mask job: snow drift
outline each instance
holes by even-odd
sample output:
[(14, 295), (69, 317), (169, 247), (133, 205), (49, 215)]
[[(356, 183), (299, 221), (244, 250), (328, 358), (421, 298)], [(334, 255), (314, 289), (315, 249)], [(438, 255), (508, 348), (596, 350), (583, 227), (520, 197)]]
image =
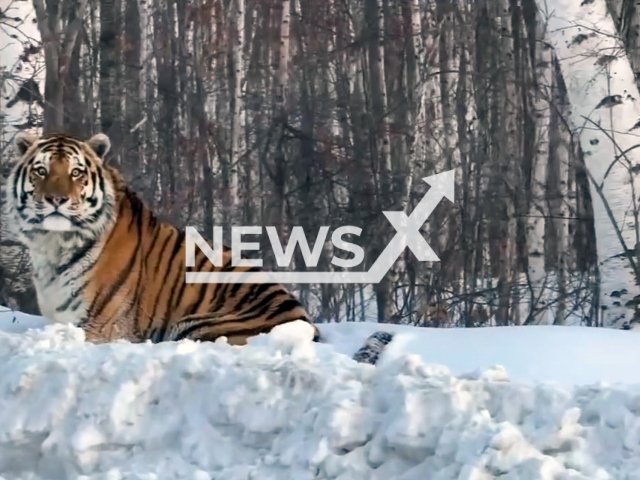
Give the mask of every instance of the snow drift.
[[(384, 479), (416, 480), (555, 479), (640, 479), (640, 386), (572, 386), (514, 383), (503, 368), (496, 367), (479, 374), (453, 376), (446, 366), (428, 365), (420, 356), (391, 353), (376, 367), (357, 363), (328, 344), (313, 344), (303, 326), (289, 325), (255, 339), (248, 346), (239, 348), (224, 343), (200, 344), (184, 341), (178, 343), (93, 345), (85, 343), (81, 329), (58, 324), (19, 333), (20, 322), (37, 327), (37, 319), (21, 316), (17, 324), (4, 319), (0, 341), (0, 474), (7, 479), (223, 479), (227, 480)], [(357, 325), (324, 327), (339, 349), (348, 343), (347, 336), (339, 338), (341, 329), (351, 330), (348, 336), (366, 338), (368, 331), (353, 335)], [(588, 329), (595, 336), (603, 330), (575, 328), (577, 336)], [(634, 340), (639, 338), (635, 332), (618, 332)], [(432, 332), (413, 329), (426, 337)]]

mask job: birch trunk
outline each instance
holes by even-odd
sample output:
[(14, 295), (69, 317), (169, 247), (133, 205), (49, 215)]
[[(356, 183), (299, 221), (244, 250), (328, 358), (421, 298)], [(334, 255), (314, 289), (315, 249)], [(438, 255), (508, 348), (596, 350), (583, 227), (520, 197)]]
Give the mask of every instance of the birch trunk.
[(194, 21), (193, 41), (195, 86), (194, 121), (197, 125), (198, 136), (196, 152), (201, 163), (202, 170), (203, 202), (203, 223), (205, 232), (212, 232), (214, 224), (214, 197), (213, 174), (211, 166), (211, 157), (207, 143), (208, 134), (207, 129), (207, 113), (205, 108), (206, 102), (204, 88), (203, 75), (202, 48), (204, 33), (201, 33), (201, 26), (198, 20)]
[(500, 193), (499, 207), (500, 213), (497, 220), (499, 235), (498, 272), (498, 307), (496, 318), (500, 325), (508, 325), (516, 315), (512, 303), (513, 288), (517, 278), (516, 243), (516, 207), (519, 197), (517, 186), (519, 183), (518, 166), (519, 149), (517, 131), (518, 103), (504, 100), (516, 98), (514, 52), (511, 14), (508, 1), (502, 0), (497, 3), (495, 28), (499, 34), (496, 40), (500, 49), (495, 57), (494, 66), (500, 68), (500, 89), (494, 89), (491, 109), (497, 122), (500, 139), (497, 143), (498, 148), (496, 152), (498, 161), (497, 168), (502, 174), (496, 190)]
[(547, 171), (549, 159), (549, 134), (552, 105), (550, 101), (552, 97), (552, 74), (551, 49), (544, 41), (546, 30), (544, 20), (539, 18), (536, 26), (535, 39), (535, 60), (534, 71), (535, 79), (532, 106), (536, 132), (532, 162), (530, 187), (531, 195), (527, 229), (528, 269), (528, 279), (531, 292), (531, 310), (529, 318), (526, 323), (540, 324), (544, 322), (547, 316), (547, 287), (548, 277), (545, 267), (545, 230), (548, 213), (546, 194), (547, 188)]
[(549, 204), (555, 238), (555, 261), (557, 284), (557, 299), (554, 324), (559, 325), (566, 324), (568, 312), (567, 297), (567, 287), (571, 246), (570, 242), (569, 227), (569, 167), (571, 159), (571, 148), (572, 142), (571, 133), (565, 120), (569, 115), (570, 106), (567, 102), (565, 85), (557, 68), (557, 62), (554, 58), (554, 73), (555, 83), (553, 100), (557, 108), (552, 117), (552, 122), (550, 131), (553, 138), (554, 150), (553, 163), (550, 167), (549, 177), (550, 199)]
[(289, 48), (290, 38), (290, 0), (281, 0), (282, 16), (280, 26), (280, 38), (279, 59), (278, 68), (276, 74), (276, 93), (275, 97), (277, 114), (282, 116), (286, 114), (286, 91), (288, 76)]
[[(392, 172), (391, 149), (387, 117), (388, 113), (387, 93), (384, 54), (385, 50), (384, 9), (381, 0), (365, 0), (364, 7), (367, 40), (368, 79), (369, 83), (368, 90), (371, 100), (370, 118), (375, 142), (371, 146), (371, 152), (376, 180), (377, 206), (386, 209), (392, 205)], [(393, 293), (397, 271), (392, 267), (382, 280), (374, 287), (378, 309), (378, 321), (383, 322), (387, 321), (396, 314), (396, 306), (393, 300)], [(380, 253), (386, 244), (389, 236), (382, 234), (376, 240), (376, 253)], [(381, 232), (388, 228), (386, 219), (382, 219)]]
[[(640, 72), (640, 7), (639, 9), (635, 0), (606, 0), (610, 12), (617, 30), (623, 42), (628, 59), (634, 72)], [(640, 89), (640, 76), (638, 76), (635, 81)]]
[(405, 69), (405, 83), (403, 97), (405, 107), (402, 120), (406, 124), (405, 149), (405, 158), (400, 158), (400, 173), (404, 178), (401, 184), (402, 188), (398, 190), (397, 194), (400, 198), (400, 205), (395, 206), (405, 210), (408, 205), (413, 182), (413, 174), (416, 163), (417, 151), (416, 146), (421, 144), (420, 132), (418, 125), (418, 119), (421, 114), (422, 94), (419, 67), (419, 55), (422, 49), (420, 40), (421, 32), (418, 12), (413, 0), (403, 0), (402, 7), (404, 41)]
[(273, 96), (274, 102), (274, 118), (277, 134), (276, 138), (275, 167), (274, 177), (276, 202), (275, 209), (275, 223), (281, 227), (281, 238), (288, 238), (288, 231), (285, 220), (286, 186), (286, 162), (283, 142), (284, 128), (288, 121), (287, 89), (288, 85), (288, 70), (290, 50), (290, 26), (291, 4), (290, 0), (281, 0), (281, 15), (278, 30), (280, 34), (279, 47), (275, 53), (278, 59), (274, 85), (275, 91)]
[[(375, 131), (375, 146), (374, 157), (378, 174), (378, 178), (383, 197), (389, 194), (390, 188), (390, 175), (392, 170), (390, 142), (386, 116), (388, 111), (384, 64), (384, 11), (382, 7), (382, 0), (365, 0), (365, 18), (368, 40), (369, 84), (372, 106), (372, 124)], [(390, 199), (384, 198), (383, 204)]]
[(244, 140), (246, 149), (244, 165), (243, 206), (243, 221), (245, 225), (253, 225), (259, 214), (258, 200), (256, 197), (258, 169), (258, 161), (254, 146), (256, 142), (256, 134), (258, 119), (257, 114), (253, 119), (249, 119), (249, 113), (256, 111), (254, 94), (247, 95), (247, 92), (260, 92), (262, 87), (260, 77), (267, 77), (267, 75), (262, 75), (255, 80), (256, 75), (251, 73), (260, 57), (261, 49), (260, 34), (262, 27), (258, 17), (259, 6), (253, 5), (249, 19), (250, 30), (245, 34), (245, 42), (248, 46), (248, 50), (245, 81), (245, 87), (242, 91), (245, 95), (244, 112), (243, 116), (245, 127), (245, 135)]
[[(633, 299), (640, 291), (636, 283), (639, 278), (637, 258), (628, 252), (636, 245), (638, 231), (636, 201), (639, 184), (630, 172), (631, 163), (638, 160), (638, 149), (619, 155), (637, 144), (637, 135), (627, 132), (640, 118), (640, 106), (626, 96), (640, 98), (633, 71), (626, 56), (614, 60), (605, 68), (595, 70), (588, 58), (599, 58), (593, 56), (596, 49), (602, 52), (614, 51), (621, 46), (615, 34), (615, 27), (604, 0), (597, 0), (585, 6), (571, 0), (560, 0), (553, 5), (554, 10), (548, 22), (549, 41), (555, 48), (561, 70), (567, 86), (569, 100), (572, 106), (571, 120), (584, 152), (585, 166), (591, 181), (600, 283), (600, 304), (603, 311), (603, 326), (620, 326), (631, 320), (633, 312), (624, 304), (633, 305)], [(610, 95), (622, 95), (622, 103), (611, 108), (594, 109), (603, 98)], [(538, 7), (543, 13), (545, 2), (538, 0)], [(611, 163), (617, 156), (622, 156), (619, 162)], [(581, 61), (574, 61), (581, 56), (586, 57)]]
[(134, 188), (138, 187), (142, 178), (140, 153), (141, 133), (139, 122), (143, 121), (142, 112), (141, 89), (141, 23), (140, 10), (137, 0), (126, 0), (125, 9), (124, 29), (125, 39), (123, 47), (123, 55), (125, 63), (125, 125), (124, 148), (126, 159), (123, 159), (126, 169), (130, 174)]
[(229, 208), (231, 212), (232, 225), (238, 223), (241, 219), (241, 212), (239, 206), (239, 192), (238, 173), (244, 147), (243, 117), (244, 107), (243, 103), (244, 65), (243, 57), (244, 47), (245, 0), (233, 0), (231, 7), (230, 24), (231, 29), (230, 40), (231, 56), (230, 81), (231, 103), (230, 165), (229, 192)]
[[(423, 173), (429, 175), (440, 172), (438, 161), (444, 154), (441, 138), (444, 136), (443, 113), (441, 98), (440, 63), (440, 39), (441, 31), (438, 19), (436, 0), (428, 0), (422, 8), (421, 23), (421, 42), (424, 47), (424, 70), (422, 76), (424, 84), (423, 109), (425, 139), (424, 152)], [(427, 232), (430, 243), (437, 251), (441, 251), (442, 240), (439, 229), (440, 223), (440, 210), (436, 209), (424, 227)], [(423, 181), (415, 185), (418, 195), (424, 195), (427, 191)], [(437, 264), (432, 266), (422, 268), (434, 271), (439, 269), (441, 265)]]
[[(335, 43), (337, 52), (340, 52), (336, 67), (337, 82), (336, 83), (337, 107), (338, 111), (337, 114), (342, 144), (342, 148), (340, 153), (345, 159), (349, 158), (351, 150), (353, 146), (353, 138), (351, 128), (352, 124), (349, 117), (349, 107), (353, 92), (353, 83), (357, 74), (356, 69), (357, 62), (352, 58), (352, 54), (347, 48), (348, 43), (352, 42), (354, 37), (351, 17), (348, 10), (342, 13), (340, 21), (340, 27), (337, 33)], [(334, 3), (341, 6), (346, 10), (348, 7), (338, 0)], [(345, 191), (345, 196), (348, 197), (348, 191)]]
[(440, 99), (442, 108), (443, 128), (444, 169), (457, 169), (460, 164), (457, 134), (457, 125), (454, 106), (456, 94), (458, 60), (456, 52), (456, 16), (458, 12), (458, 3), (445, 0), (437, 0), (437, 6), (438, 18), (440, 27), (439, 48), (439, 57)]

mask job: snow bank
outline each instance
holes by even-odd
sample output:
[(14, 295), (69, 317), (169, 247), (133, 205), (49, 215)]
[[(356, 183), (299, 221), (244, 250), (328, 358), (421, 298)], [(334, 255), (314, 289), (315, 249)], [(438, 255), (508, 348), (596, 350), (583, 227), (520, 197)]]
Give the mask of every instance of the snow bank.
[[(427, 365), (419, 356), (392, 353), (377, 367), (358, 364), (335, 350), (333, 345), (312, 344), (308, 330), (287, 326), (240, 349), (221, 342), (214, 344), (181, 343), (92, 345), (85, 343), (82, 331), (69, 326), (53, 325), (20, 333), (0, 333), (0, 475), (7, 479), (172, 479), (277, 480), (292, 479), (451, 480), (640, 479), (640, 387), (524, 385), (511, 382), (503, 368), (493, 368), (481, 374), (454, 377), (445, 366)], [(349, 324), (350, 333), (330, 325), (323, 329), (343, 342), (337, 348), (346, 348), (348, 334), (359, 329)], [(17, 315), (13, 331), (28, 323), (37, 328), (37, 318)], [(368, 330), (350, 336), (365, 338)]]

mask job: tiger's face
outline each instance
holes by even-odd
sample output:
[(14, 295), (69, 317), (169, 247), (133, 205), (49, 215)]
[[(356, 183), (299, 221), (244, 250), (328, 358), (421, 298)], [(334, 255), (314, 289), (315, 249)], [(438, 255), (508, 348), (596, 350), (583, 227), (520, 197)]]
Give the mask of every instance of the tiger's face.
[(103, 160), (110, 147), (109, 138), (103, 134), (97, 134), (86, 142), (64, 135), (51, 135), (40, 137), (22, 132), (16, 136), (16, 145), (20, 158), (9, 178), (7, 186), (7, 208), (9, 228), (28, 238), (50, 232), (73, 232), (86, 235), (101, 233), (112, 217), (115, 198), (113, 182), (103, 167)]

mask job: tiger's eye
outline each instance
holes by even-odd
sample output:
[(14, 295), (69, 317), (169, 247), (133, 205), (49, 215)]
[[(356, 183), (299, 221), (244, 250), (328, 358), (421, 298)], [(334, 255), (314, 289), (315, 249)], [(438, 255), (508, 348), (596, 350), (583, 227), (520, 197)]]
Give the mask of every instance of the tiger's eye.
[(39, 168), (35, 169), (35, 173), (39, 176), (43, 177), (46, 176), (47, 172), (47, 170), (43, 167), (37, 167)]
[(72, 178), (77, 178), (81, 176), (82, 172), (80, 169), (76, 168), (74, 168), (71, 173)]

